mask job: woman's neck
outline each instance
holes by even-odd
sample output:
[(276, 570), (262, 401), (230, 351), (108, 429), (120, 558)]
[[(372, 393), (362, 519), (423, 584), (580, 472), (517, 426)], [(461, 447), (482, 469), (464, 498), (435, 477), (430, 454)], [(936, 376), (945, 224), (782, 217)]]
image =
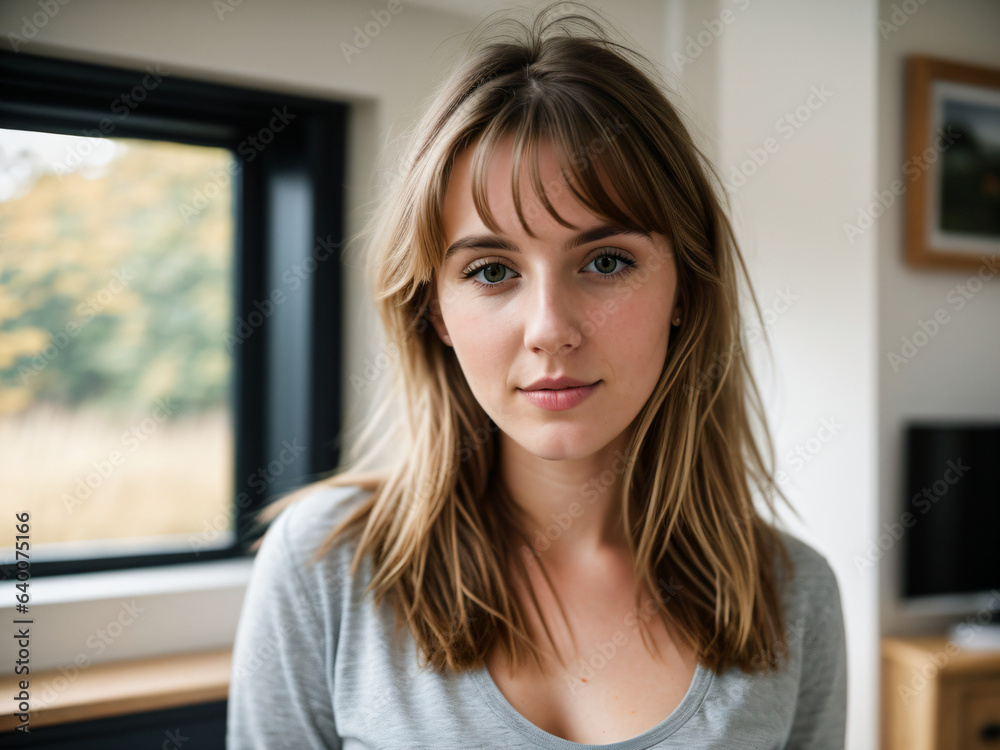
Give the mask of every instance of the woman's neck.
[(536, 554), (543, 557), (553, 566), (565, 567), (582, 564), (610, 553), (619, 554), (628, 548), (620, 505), (622, 481), (627, 462), (624, 440), (610, 444), (597, 453), (580, 459), (561, 461), (543, 459), (529, 452), (500, 432), (499, 470), (506, 492), (524, 520), (522, 531)]

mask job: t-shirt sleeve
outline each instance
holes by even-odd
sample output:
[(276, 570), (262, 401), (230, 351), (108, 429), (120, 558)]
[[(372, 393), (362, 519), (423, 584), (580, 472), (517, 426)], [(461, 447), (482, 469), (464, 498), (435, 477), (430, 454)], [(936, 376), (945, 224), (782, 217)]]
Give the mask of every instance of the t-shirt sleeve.
[(328, 662), (328, 640), (337, 636), (324, 626), (314, 595), (303, 582), (302, 560), (305, 552), (289, 542), (290, 530), (297, 507), (293, 505), (283, 511), (272, 523), (257, 553), (242, 608), (234, 644), (232, 672), (227, 711), (227, 749), (232, 750), (330, 750), (340, 750), (341, 744), (335, 728), (331, 685), (327, 681), (333, 667)]
[(802, 669), (794, 719), (786, 750), (844, 750), (846, 734), (847, 666), (845, 629), (839, 587), (834, 573), (826, 560), (817, 553), (813, 553), (817, 559), (797, 585), (807, 587), (809, 594), (803, 620), (803, 632)]

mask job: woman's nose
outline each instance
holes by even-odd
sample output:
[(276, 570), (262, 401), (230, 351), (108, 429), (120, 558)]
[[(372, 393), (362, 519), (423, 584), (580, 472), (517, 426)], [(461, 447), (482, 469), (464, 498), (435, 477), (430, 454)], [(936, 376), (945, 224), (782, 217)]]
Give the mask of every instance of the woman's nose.
[(525, 290), (522, 311), (524, 325), (525, 347), (533, 351), (539, 350), (551, 355), (555, 355), (571, 351), (579, 346), (583, 337), (581, 329), (582, 315), (575, 293), (551, 275), (546, 278), (539, 277)]

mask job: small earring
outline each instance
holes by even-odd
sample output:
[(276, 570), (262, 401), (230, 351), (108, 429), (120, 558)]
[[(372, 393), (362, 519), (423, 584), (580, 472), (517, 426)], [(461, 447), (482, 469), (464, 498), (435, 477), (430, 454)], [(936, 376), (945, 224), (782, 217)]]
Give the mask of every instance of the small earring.
[(681, 322), (681, 319), (678, 315), (671, 323), (675, 326), (679, 326)]

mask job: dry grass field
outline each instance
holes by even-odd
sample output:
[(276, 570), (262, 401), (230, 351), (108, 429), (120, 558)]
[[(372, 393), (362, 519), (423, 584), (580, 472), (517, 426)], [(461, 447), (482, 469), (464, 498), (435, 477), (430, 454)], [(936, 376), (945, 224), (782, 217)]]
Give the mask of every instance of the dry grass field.
[(197, 417), (171, 417), (159, 423), (152, 418), (153, 410), (126, 421), (116, 421), (97, 411), (70, 412), (40, 404), (18, 414), (0, 418), (0, 549), (13, 546), (14, 513), (31, 512), (31, 546), (47, 543), (167, 535), (193, 535), (205, 533), (205, 522), (218, 529), (231, 515), (233, 443), (228, 413), (221, 408)]

